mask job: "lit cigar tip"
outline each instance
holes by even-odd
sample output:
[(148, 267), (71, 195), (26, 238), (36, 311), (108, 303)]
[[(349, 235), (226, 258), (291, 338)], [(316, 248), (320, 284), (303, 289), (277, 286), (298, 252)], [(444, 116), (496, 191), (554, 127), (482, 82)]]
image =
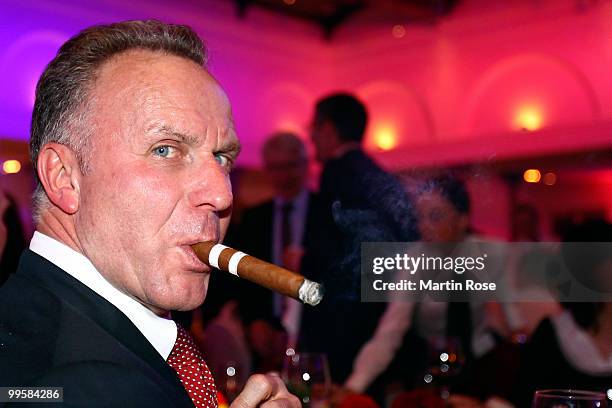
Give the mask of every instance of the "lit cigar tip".
[(299, 289), (299, 299), (304, 303), (309, 305), (314, 306), (321, 302), (324, 294), (324, 287), (320, 284), (316, 282), (311, 281), (305, 278), (302, 284)]

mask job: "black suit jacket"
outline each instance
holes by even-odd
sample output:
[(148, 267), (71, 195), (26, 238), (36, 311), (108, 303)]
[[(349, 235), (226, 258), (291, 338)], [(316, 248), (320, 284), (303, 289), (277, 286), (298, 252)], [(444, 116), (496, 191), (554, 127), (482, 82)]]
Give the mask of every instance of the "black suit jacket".
[(172, 369), (128, 318), (113, 305), (58, 267), (28, 249), (22, 256), (18, 270), (0, 289), (0, 386), (51, 386), (64, 388), (64, 403), (57, 406), (193, 407), (191, 400)]
[(331, 374), (334, 382), (342, 384), (351, 372), (354, 360), (362, 346), (372, 335), (385, 308), (385, 303), (360, 303), (360, 264), (361, 242), (414, 241), (417, 237), (416, 226), (413, 208), (404, 189), (394, 177), (383, 170), (360, 149), (356, 149), (326, 163), (321, 176), (319, 204), (317, 211), (318, 222), (311, 234), (312, 244), (304, 258), (303, 271), (309, 277), (325, 284), (326, 292), (322, 303), (314, 308), (305, 308), (302, 316), (301, 345), (304, 350), (326, 352), (329, 358)]

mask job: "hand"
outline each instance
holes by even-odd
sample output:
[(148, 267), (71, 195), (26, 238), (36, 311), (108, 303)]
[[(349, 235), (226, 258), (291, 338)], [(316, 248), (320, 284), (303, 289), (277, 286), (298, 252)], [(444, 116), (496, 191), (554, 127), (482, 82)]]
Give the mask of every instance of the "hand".
[(230, 406), (230, 408), (254, 408), (258, 407), (265, 408), (301, 408), (301, 403), (297, 397), (289, 393), (280, 377), (275, 373), (269, 373), (267, 374), (256, 374), (251, 376), (248, 380), (243, 390), (237, 397)]

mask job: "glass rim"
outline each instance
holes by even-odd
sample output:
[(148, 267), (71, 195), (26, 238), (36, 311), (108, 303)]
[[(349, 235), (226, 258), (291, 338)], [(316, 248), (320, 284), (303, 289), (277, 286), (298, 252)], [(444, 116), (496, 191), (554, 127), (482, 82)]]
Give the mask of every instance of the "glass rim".
[(606, 395), (602, 392), (596, 391), (581, 390), (569, 389), (547, 389), (543, 390), (539, 390), (535, 391), (535, 397), (556, 398), (561, 398), (595, 400), (606, 399)]

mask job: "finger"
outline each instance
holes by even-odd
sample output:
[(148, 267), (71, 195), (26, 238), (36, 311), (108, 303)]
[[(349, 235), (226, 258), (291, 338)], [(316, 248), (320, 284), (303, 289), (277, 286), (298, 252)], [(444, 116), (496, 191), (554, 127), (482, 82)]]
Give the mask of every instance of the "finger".
[(291, 400), (291, 395), (287, 390), (281, 378), (275, 373), (270, 373), (266, 375), (260, 374), (255, 374), (249, 378), (243, 390), (234, 401), (230, 408), (255, 408), (265, 401), (272, 401), (284, 398)]
[(301, 408), (302, 406), (300, 400), (295, 396), (287, 393), (287, 397), (279, 399), (268, 401), (260, 406), (262, 408)]
[(266, 376), (272, 383), (272, 394), (269, 399), (261, 405), (261, 408), (301, 408), (302, 405), (299, 399), (288, 391), (283, 381), (277, 372), (269, 372)]
[(273, 393), (273, 382), (264, 375), (262, 374), (257, 374), (250, 376), (243, 390), (236, 398), (231, 405), (230, 408), (255, 408), (263, 401), (267, 400)]

